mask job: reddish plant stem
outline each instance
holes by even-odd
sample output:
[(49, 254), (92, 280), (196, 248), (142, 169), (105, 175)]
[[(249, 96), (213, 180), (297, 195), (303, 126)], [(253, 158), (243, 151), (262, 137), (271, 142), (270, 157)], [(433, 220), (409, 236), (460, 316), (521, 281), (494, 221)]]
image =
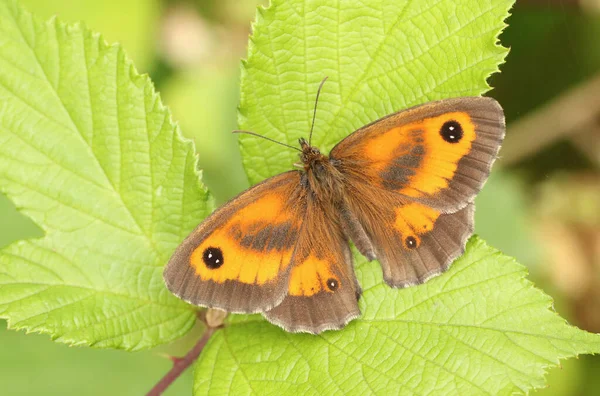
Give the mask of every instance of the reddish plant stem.
[(173, 360), (174, 364), (170, 371), (147, 393), (147, 396), (159, 396), (196, 360), (212, 335), (218, 328), (207, 327), (204, 333), (200, 339), (188, 353), (183, 358), (174, 358)]

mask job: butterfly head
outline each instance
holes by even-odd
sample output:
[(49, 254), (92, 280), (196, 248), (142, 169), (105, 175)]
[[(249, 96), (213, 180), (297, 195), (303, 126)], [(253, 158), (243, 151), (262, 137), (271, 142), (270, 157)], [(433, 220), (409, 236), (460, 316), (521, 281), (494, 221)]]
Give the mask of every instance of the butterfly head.
[(300, 138), (299, 141), (301, 148), (301, 152), (300, 157), (303, 164), (306, 169), (310, 167), (317, 162), (326, 161), (327, 157), (322, 154), (318, 148), (310, 145), (304, 138)]

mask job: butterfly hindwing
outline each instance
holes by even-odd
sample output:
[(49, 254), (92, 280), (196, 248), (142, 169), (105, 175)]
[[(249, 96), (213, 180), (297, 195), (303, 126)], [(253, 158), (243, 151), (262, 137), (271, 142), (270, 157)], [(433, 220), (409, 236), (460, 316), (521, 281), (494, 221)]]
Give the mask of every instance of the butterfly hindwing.
[[(446, 270), (454, 259), (463, 253), (466, 242), (473, 231), (474, 205), (471, 203), (454, 213), (444, 213), (418, 202), (411, 201), (394, 193), (380, 189), (374, 190), (368, 185), (358, 182), (351, 186), (355, 194), (350, 194), (348, 204), (351, 211), (357, 214), (357, 221), (361, 224), (369, 238), (376, 257), (382, 266), (385, 281), (392, 287), (405, 287), (422, 283)], [(361, 245), (357, 244), (358, 249), (362, 251)]]
[(305, 189), (300, 186), (300, 172), (290, 171), (268, 179), (244, 192), (217, 210), (196, 228), (177, 249), (165, 269), (164, 276), (167, 286), (174, 294), (193, 304), (222, 309), (231, 312), (248, 313), (265, 311), (278, 304), (287, 293), (289, 265), (305, 215)]
[(268, 320), (279, 325), (288, 331), (318, 333), (324, 330), (342, 328), (346, 323), (360, 315), (358, 302), (361, 292), (354, 273), (352, 257), (348, 241), (341, 228), (337, 214), (327, 205), (322, 205), (309, 195), (308, 200), (306, 217), (291, 264), (287, 295), (281, 303), (264, 314)]

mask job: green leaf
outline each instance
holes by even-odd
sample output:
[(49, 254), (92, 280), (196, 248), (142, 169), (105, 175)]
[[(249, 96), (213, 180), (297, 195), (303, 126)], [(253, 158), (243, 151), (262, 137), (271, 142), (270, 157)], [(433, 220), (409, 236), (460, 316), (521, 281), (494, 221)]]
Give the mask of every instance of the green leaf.
[(68, 25), (56, 20), (44, 23), (18, 7), (14, 1), (2, 1), (0, 8), (0, 188), (21, 211), (41, 227), (46, 235), (42, 238), (16, 242), (0, 251), (0, 317), (8, 319), (10, 328), (47, 333), (61, 342), (128, 349), (140, 349), (171, 341), (186, 333), (196, 321), (193, 309), (170, 294), (164, 286), (161, 270), (175, 247), (212, 208), (212, 200), (200, 182), (195, 168), (196, 158), (191, 142), (184, 141), (146, 76), (139, 76), (119, 45), (108, 46), (101, 37), (78, 24)]
[(236, 321), (215, 335), (203, 352), (196, 367), (195, 394), (217, 393), (248, 394), (432, 394), (455, 395), (488, 394), (500, 395), (542, 387), (546, 368), (558, 364), (558, 359), (586, 352), (600, 352), (600, 337), (570, 326), (551, 309), (552, 300), (525, 279), (527, 273), (524, 267), (486, 244), (476, 236), (468, 244), (467, 253), (457, 260), (447, 273), (420, 286), (400, 291), (390, 288), (382, 282), (378, 263), (360, 260), (356, 270), (364, 292), (360, 302), (362, 317), (352, 322), (343, 331), (326, 332), (318, 336), (303, 334), (290, 334), (254, 316)]
[(2, 248), (17, 240), (43, 236), (43, 233), (39, 227), (28, 218), (19, 213), (11, 202), (2, 194), (0, 194), (0, 217), (2, 220), (2, 227), (0, 227), (0, 248)]
[[(233, 316), (225, 329), (216, 333), (204, 350), (195, 369), (195, 393), (272, 394), (510, 394), (544, 386), (545, 368), (557, 365), (560, 358), (600, 351), (600, 337), (572, 327), (551, 310), (552, 301), (525, 279), (526, 269), (475, 237), (467, 244), (467, 251), (447, 273), (420, 286), (401, 290), (389, 288), (383, 281), (379, 264), (356, 255), (357, 275), (364, 292), (359, 304), (363, 315), (340, 331), (328, 331), (318, 336), (287, 333), (256, 316)], [(333, 5), (329, 1), (274, 0), (269, 8), (259, 10), (242, 75), (240, 126), (290, 144), (308, 134), (317, 87), (324, 76), (328, 76), (319, 104), (313, 142), (326, 151), (352, 131), (387, 114), (409, 106), (440, 98), (482, 94), (489, 88), (485, 80), (503, 60), (507, 51), (496, 43), (513, 0), (344, 1)], [(250, 136), (242, 136), (241, 145), (247, 173), (253, 183), (289, 168), (298, 154)]]
[[(393, 112), (429, 101), (451, 97), (480, 95), (489, 89), (486, 79), (505, 58), (507, 50), (495, 43), (514, 0), (404, 0), (338, 1), (337, 5), (325, 0), (291, 1), (275, 0), (267, 10), (260, 8), (250, 41), (248, 60), (243, 63), (239, 122), (241, 129), (250, 130), (295, 146), (299, 137), (308, 138), (317, 88), (323, 78), (328, 76), (319, 101), (312, 143), (327, 152), (341, 139), (360, 127)], [(240, 136), (243, 159), (251, 184), (289, 169), (297, 160), (297, 153), (251, 136)]]

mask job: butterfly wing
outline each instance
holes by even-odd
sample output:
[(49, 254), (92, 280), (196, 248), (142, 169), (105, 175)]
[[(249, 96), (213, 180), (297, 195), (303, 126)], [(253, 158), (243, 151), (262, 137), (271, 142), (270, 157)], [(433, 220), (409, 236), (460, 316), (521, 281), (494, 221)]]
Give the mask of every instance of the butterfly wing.
[[(455, 258), (463, 253), (467, 239), (473, 232), (474, 205), (470, 203), (453, 213), (444, 213), (421, 203), (408, 200), (396, 193), (373, 187), (360, 182), (352, 183), (352, 190), (347, 201), (350, 211), (356, 214), (358, 223), (363, 227), (370, 240), (375, 256), (381, 264), (385, 281), (392, 287), (405, 287), (422, 283), (446, 270)], [(362, 250), (358, 242), (357, 247)]]
[(328, 206), (323, 206), (309, 194), (307, 206), (307, 213), (292, 260), (287, 295), (279, 305), (263, 314), (271, 322), (276, 324), (291, 332), (307, 332), (315, 334), (328, 329), (340, 329), (351, 320), (359, 316), (358, 299), (361, 293), (353, 268), (352, 256), (347, 239), (343, 232), (336, 212)]
[(300, 183), (301, 174), (297, 171), (290, 171), (268, 179), (244, 192), (217, 210), (196, 228), (175, 251), (164, 271), (164, 279), (169, 290), (180, 298), (193, 304), (222, 309), (231, 312), (245, 313), (262, 312), (280, 303), (287, 293), (290, 263), (306, 212), (305, 190)]
[(502, 108), (494, 99), (482, 97), (466, 97), (432, 102), (393, 114), (366, 126), (350, 135), (333, 148), (329, 157), (340, 163), (339, 169), (349, 176), (385, 190), (392, 191), (445, 213), (454, 213), (472, 201), (485, 183), (504, 136), (505, 126)]
[(505, 128), (503, 112), (498, 103), (490, 98), (473, 97), (444, 100), (430, 103), (393, 114), (360, 129), (343, 140), (332, 150), (330, 158), (346, 179), (348, 209), (368, 236), (370, 244), (357, 243), (357, 247), (365, 254), (372, 250), (382, 265), (386, 282), (395, 287), (403, 287), (422, 282), (446, 269), (453, 260), (463, 252), (466, 241), (473, 231), (473, 200), (486, 181), (504, 136)]

